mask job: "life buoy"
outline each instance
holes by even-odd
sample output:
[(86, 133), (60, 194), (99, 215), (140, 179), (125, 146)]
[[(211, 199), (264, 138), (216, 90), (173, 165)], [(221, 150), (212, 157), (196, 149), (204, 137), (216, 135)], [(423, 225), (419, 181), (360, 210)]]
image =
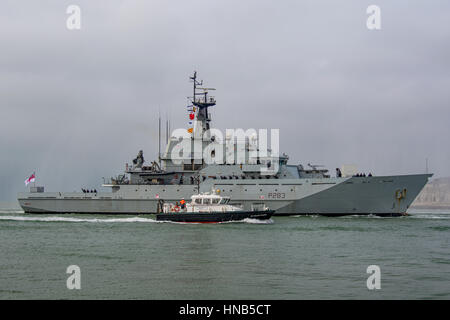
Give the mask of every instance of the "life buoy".
[(175, 207), (174, 210), (175, 212), (179, 212), (180, 210), (180, 208), (179, 207)]

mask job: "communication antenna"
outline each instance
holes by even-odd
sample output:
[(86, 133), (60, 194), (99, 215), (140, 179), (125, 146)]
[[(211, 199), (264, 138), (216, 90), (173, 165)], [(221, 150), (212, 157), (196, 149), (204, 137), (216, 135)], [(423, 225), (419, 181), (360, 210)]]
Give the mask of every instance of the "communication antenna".
[(171, 123), (169, 118), (168, 122), (168, 126), (169, 140), (171, 136)]
[(159, 163), (161, 166), (161, 116), (159, 112), (158, 125), (158, 157)]
[(168, 114), (166, 112), (166, 120), (165, 127), (166, 125), (165, 130), (166, 146), (168, 143), (168, 120), (169, 122), (168, 118)]

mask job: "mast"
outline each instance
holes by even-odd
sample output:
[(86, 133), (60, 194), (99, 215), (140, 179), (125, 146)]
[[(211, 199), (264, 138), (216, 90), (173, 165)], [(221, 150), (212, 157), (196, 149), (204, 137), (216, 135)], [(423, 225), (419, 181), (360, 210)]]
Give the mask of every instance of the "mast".
[(203, 85), (203, 81), (197, 81), (197, 73), (198, 72), (194, 71), (194, 75), (190, 78), (193, 83), (193, 91), (192, 104), (198, 108), (197, 120), (201, 121), (202, 126), (202, 130), (201, 134), (206, 131), (210, 129), (209, 123), (211, 119), (209, 117), (208, 112), (208, 108), (216, 105), (216, 101), (214, 97), (208, 97), (208, 91), (216, 89), (214, 88), (209, 88), (197, 87)]
[(168, 143), (168, 117), (166, 114), (166, 125), (165, 123), (166, 127), (165, 130), (165, 134), (166, 146)]

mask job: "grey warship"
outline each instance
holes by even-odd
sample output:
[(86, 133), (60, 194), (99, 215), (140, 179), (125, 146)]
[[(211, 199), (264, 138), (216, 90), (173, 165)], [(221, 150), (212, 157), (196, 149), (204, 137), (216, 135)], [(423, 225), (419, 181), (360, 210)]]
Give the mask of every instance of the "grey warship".
[[(222, 195), (230, 198), (230, 204), (240, 207), (244, 210), (257, 210), (262, 206), (274, 211), (274, 215), (325, 215), (329, 216), (352, 215), (364, 215), (397, 216), (406, 214), (408, 208), (433, 174), (420, 174), (381, 176), (344, 174), (338, 168), (336, 175), (332, 177), (327, 170), (313, 165), (307, 168), (300, 164), (288, 164), (289, 157), (285, 154), (274, 157), (252, 157), (247, 154), (259, 146), (252, 144), (253, 137), (246, 137), (241, 147), (247, 153), (243, 160), (235, 156), (229, 157), (229, 149), (235, 150), (239, 147), (235, 139), (228, 137), (221, 140), (211, 133), (211, 113), (209, 109), (217, 104), (215, 98), (209, 95), (210, 88), (203, 88), (203, 82), (198, 80), (196, 71), (190, 80), (193, 84), (193, 95), (189, 100), (195, 114), (195, 125), (184, 139), (169, 134), (164, 153), (159, 152), (158, 159), (146, 165), (142, 150), (130, 165), (126, 164), (124, 172), (101, 186), (109, 188), (110, 192), (46, 192), (43, 187), (31, 187), (29, 192), (18, 193), (18, 201), (25, 213), (45, 213), (134, 214), (157, 214), (159, 200), (174, 202), (189, 198), (193, 195), (214, 190)], [(172, 157), (183, 142), (193, 147), (194, 152), (186, 153), (176, 159)], [(205, 154), (214, 153), (217, 148), (223, 148), (221, 160), (211, 163), (205, 159)], [(276, 166), (276, 171), (271, 174), (265, 174), (261, 168), (272, 168)]]

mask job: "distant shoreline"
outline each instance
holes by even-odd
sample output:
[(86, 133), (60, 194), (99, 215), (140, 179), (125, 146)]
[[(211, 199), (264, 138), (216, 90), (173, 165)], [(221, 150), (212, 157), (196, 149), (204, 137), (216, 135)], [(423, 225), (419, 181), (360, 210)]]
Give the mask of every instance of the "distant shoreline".
[(422, 203), (418, 204), (413, 204), (409, 207), (412, 209), (450, 209), (450, 203)]

